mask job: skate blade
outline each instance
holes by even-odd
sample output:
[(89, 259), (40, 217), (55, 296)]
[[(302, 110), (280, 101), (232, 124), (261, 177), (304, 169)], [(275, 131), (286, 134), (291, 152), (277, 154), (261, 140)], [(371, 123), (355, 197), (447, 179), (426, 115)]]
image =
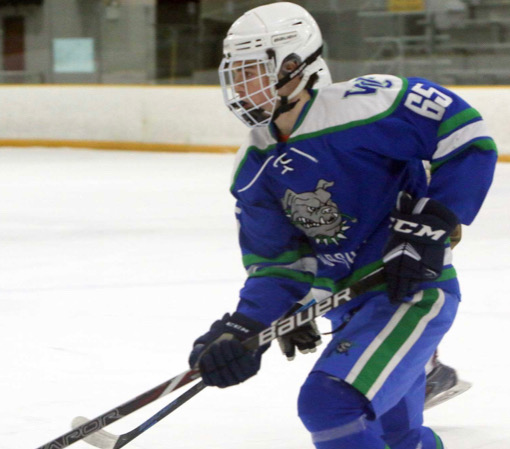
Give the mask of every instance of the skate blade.
[(445, 402), (463, 393), (471, 388), (472, 384), (468, 382), (462, 380), (458, 380), (458, 382), (451, 388), (433, 397), (425, 403), (424, 409), (426, 410)]

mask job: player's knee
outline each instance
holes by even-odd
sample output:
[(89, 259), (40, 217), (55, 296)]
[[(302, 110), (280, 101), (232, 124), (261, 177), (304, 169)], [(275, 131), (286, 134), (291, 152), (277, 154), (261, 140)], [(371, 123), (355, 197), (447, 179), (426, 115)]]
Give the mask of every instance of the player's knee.
[(315, 432), (351, 423), (363, 417), (367, 412), (368, 400), (359, 392), (350, 385), (338, 379), (333, 378), (322, 372), (313, 372), (309, 376), (301, 389), (298, 401), (298, 410), (299, 416), (307, 429), (311, 432)]

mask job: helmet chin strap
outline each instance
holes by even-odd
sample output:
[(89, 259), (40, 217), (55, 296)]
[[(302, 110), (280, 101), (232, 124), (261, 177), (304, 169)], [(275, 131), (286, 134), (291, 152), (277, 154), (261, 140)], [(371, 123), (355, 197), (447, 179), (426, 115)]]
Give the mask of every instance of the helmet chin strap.
[[(312, 86), (316, 79), (313, 74), (312, 76), (304, 76), (298, 85), (290, 95), (286, 96), (280, 96), (279, 99), (280, 104), (276, 108), (273, 114), (272, 120), (276, 120), (280, 115), (293, 109), (299, 100), (291, 102), (301, 91), (309, 86), (312, 79)], [(310, 55), (303, 61), (291, 72), (282, 77), (275, 86), (275, 89), (278, 90), (303, 72), (305, 68), (316, 60), (322, 54), (322, 46)]]
[(280, 115), (287, 112), (291, 110), (295, 107), (299, 100), (297, 100), (291, 103), (289, 101), (290, 96), (283, 96), (278, 98), (280, 98), (280, 103), (276, 108), (273, 114), (272, 121), (276, 120)]
[(299, 100), (291, 102), (302, 90), (312, 88), (318, 78), (318, 73), (314, 73), (309, 76), (304, 77), (294, 91), (288, 96), (280, 96), (279, 99), (280, 104), (276, 108), (273, 114), (272, 120), (276, 120), (280, 115), (289, 111), (293, 109), (297, 104)]

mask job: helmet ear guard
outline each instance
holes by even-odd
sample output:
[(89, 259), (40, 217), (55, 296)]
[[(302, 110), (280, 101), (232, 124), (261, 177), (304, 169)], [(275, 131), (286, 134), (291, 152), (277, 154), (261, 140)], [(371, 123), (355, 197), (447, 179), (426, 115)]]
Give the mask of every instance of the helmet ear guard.
[[(316, 61), (318, 57), (320, 57), (322, 52), (323, 46), (321, 45), (318, 49), (307, 57), (304, 61), (300, 62), (299, 63), (300, 59), (298, 55), (292, 54), (286, 57), (282, 63), (280, 73), (283, 73), (285, 75), (279, 79), (278, 83), (276, 84), (276, 88), (279, 89), (296, 77), (300, 75), (304, 72), (306, 68)], [(283, 65), (288, 62), (294, 60), (298, 62), (298, 64), (296, 68), (290, 72), (283, 69)], [(303, 77), (304, 79), (301, 83), (306, 86), (308, 79), (312, 74)]]
[[(275, 86), (277, 90), (281, 88), (298, 76), (301, 76), (301, 81), (291, 94), (287, 96), (278, 96), (280, 102), (273, 113), (272, 120), (276, 120), (281, 114), (289, 111), (296, 106), (297, 102), (290, 103), (290, 101), (298, 95), (301, 91), (312, 87), (318, 79), (317, 72), (310, 73), (306, 73), (305, 69), (315, 62), (318, 57), (320, 57), (322, 50), (322, 44), (318, 49), (303, 61), (299, 63), (299, 56), (292, 54), (287, 57), (282, 63), (280, 73), (284, 75), (279, 80)], [(289, 72), (282, 67), (289, 61), (294, 61), (298, 62), (297, 67)]]

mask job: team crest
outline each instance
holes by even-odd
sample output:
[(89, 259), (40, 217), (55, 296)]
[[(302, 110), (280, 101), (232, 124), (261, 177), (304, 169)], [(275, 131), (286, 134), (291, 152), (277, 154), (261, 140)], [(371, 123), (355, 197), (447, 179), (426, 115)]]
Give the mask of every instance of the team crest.
[(307, 236), (314, 239), (317, 243), (326, 244), (334, 244), (339, 245), (341, 240), (346, 239), (345, 232), (350, 229), (349, 222), (355, 223), (357, 219), (341, 213), (338, 207), (331, 199), (331, 194), (326, 190), (335, 184), (320, 179), (315, 190), (311, 192), (297, 193), (288, 188), (285, 194), (282, 204), (286, 214), (295, 226), (302, 230)]

